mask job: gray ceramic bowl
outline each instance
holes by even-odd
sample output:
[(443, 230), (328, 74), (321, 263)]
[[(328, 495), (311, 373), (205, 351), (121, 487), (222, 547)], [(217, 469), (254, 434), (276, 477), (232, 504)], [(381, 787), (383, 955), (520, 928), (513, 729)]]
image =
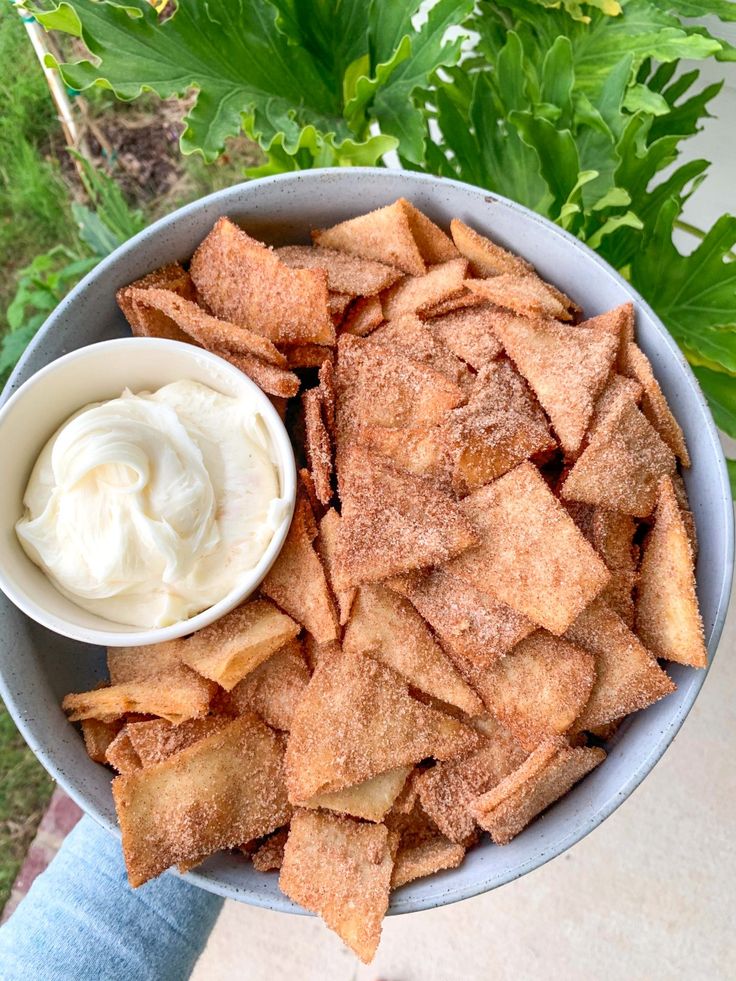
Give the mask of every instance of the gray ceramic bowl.
[[(651, 310), (620, 276), (577, 240), (521, 206), (462, 183), (404, 172), (356, 168), (298, 173), (243, 184), (208, 196), (157, 222), (103, 261), (60, 305), (35, 338), (7, 386), (6, 396), (41, 367), (68, 351), (128, 332), (114, 299), (116, 289), (169, 261), (188, 258), (219, 216), (228, 214), (254, 235), (274, 244), (309, 240), (309, 231), (406, 197), (443, 226), (457, 216), (531, 261), (542, 274), (594, 315), (630, 299), (636, 304), (638, 338), (686, 435), (694, 464), (685, 479), (699, 535), (698, 590), (711, 658), (715, 651), (726, 614), (733, 566), (733, 515), (725, 464), (714, 424), (696, 381), (671, 337)], [(560, 854), (597, 826), (627, 798), (657, 762), (681, 726), (704, 681), (705, 672), (674, 665), (668, 669), (679, 687), (676, 693), (629, 719), (616, 734), (606, 762), (506, 847), (495, 847), (486, 839), (457, 870), (441, 873), (399, 889), (392, 898), (391, 912), (398, 913), (433, 907), (479, 894), (518, 877)], [(105, 675), (104, 651), (55, 636), (32, 622), (0, 595), (0, 692), (25, 738), (46, 768), (84, 809), (109, 830), (117, 834), (108, 770), (88, 759), (77, 731), (67, 723), (58, 705), (65, 692), (89, 689)], [(186, 877), (196, 884), (228, 897), (279, 910), (298, 911), (278, 890), (276, 873), (262, 875), (234, 856), (219, 854)]]

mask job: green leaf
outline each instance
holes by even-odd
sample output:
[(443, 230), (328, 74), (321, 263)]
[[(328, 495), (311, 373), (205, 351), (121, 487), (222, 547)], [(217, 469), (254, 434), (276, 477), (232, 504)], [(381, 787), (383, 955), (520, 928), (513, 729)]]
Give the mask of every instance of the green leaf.
[(29, 320), (21, 327), (4, 335), (0, 343), (0, 379), (4, 378), (15, 366), (29, 343), (46, 318), (44, 314), (40, 314)]
[(736, 377), (706, 368), (695, 366), (693, 370), (707, 398), (716, 424), (730, 436), (736, 438)]
[(669, 103), (660, 93), (650, 90), (646, 85), (638, 83), (628, 88), (623, 104), (624, 108), (630, 113), (645, 112), (655, 116), (668, 113), (670, 109)]
[(644, 227), (640, 218), (630, 210), (625, 213), (608, 218), (586, 241), (589, 247), (593, 249), (599, 249), (602, 242), (605, 237), (612, 234), (621, 228), (625, 227), (640, 230)]
[(726, 461), (732, 496), (736, 499), (736, 460), (727, 458)]

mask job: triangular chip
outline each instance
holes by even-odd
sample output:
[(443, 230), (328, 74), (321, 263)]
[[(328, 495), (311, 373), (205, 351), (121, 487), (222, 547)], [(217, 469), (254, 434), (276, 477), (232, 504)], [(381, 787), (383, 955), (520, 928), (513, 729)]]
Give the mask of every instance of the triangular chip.
[(400, 847), (396, 856), (391, 882), (391, 888), (396, 889), (419, 878), (425, 877), (439, 871), (456, 868), (460, 865), (465, 855), (466, 848), (441, 836), (407, 847)]
[(335, 329), (328, 308), (327, 277), (323, 271), (314, 269), (289, 269), (272, 250), (223, 217), (219, 220), (191, 258), (190, 272), (198, 292), (215, 315), (259, 333), (273, 341), (283, 343), (311, 342), (321, 344), (335, 344)]
[(330, 291), (328, 294), (328, 309), (332, 318), (333, 322), (336, 326), (340, 324), (345, 313), (353, 298), (352, 294)]
[(636, 381), (618, 373), (612, 373), (596, 402), (594, 411), (589, 424), (587, 436), (588, 441), (592, 439), (600, 428), (614, 414), (618, 411), (622, 401), (628, 401), (638, 405), (642, 395), (643, 389)]
[(322, 644), (338, 638), (338, 617), (321, 562), (312, 544), (315, 535), (314, 518), (308, 503), (299, 496), (290, 529), (282, 549), (261, 586), (261, 591), (301, 624)]
[(132, 294), (136, 290), (158, 289), (170, 291), (190, 301), (196, 301), (196, 291), (190, 275), (179, 263), (175, 262), (157, 269), (126, 287), (122, 287), (116, 294), (116, 299), (120, 308), (128, 321), (135, 336), (161, 337), (191, 343), (191, 337), (182, 331), (180, 327), (165, 314), (154, 309), (135, 305)]
[(401, 674), (410, 685), (460, 709), (470, 716), (483, 712), (481, 701), (462, 679), (437, 642), (425, 622), (409, 601), (382, 585), (359, 587), (343, 640), (343, 650), (368, 654)]
[(532, 622), (492, 596), (479, 590), (442, 568), (426, 571), (390, 580), (390, 587), (408, 598), (434, 631), (443, 647), (465, 679), (474, 687), (493, 664), (536, 628)]
[(111, 686), (131, 681), (139, 681), (166, 673), (181, 664), (181, 640), (175, 640), (157, 644), (143, 645), (136, 647), (107, 648), (107, 666)]
[(488, 308), (490, 306), (483, 297), (469, 290), (466, 285), (463, 291), (426, 309), (422, 315), (423, 319), (430, 320), (444, 316), (453, 312), (457, 312), (478, 307)]
[(381, 821), (390, 809), (401, 792), (412, 767), (408, 766), (392, 769), (354, 786), (340, 790), (316, 795), (307, 801), (302, 802), (301, 806), (310, 809), (320, 808), (375, 822)]
[(280, 889), (295, 902), (320, 915), (328, 927), (335, 931), (360, 959), (366, 963), (372, 960), (380, 940), (382, 919), (388, 907), (391, 876), (393, 868), (392, 840), (386, 826), (361, 823), (350, 818), (319, 812), (297, 811), (291, 822), (279, 880)]
[(216, 347), (210, 350), (232, 364), (245, 374), (269, 395), (287, 399), (297, 394), (300, 386), (300, 380), (294, 373), (264, 361), (250, 354), (233, 352), (227, 348)]
[(89, 718), (81, 721), (81, 728), (86, 751), (91, 760), (100, 763), (106, 762), (106, 750), (118, 734), (123, 726), (123, 719), (117, 719), (111, 722), (103, 722)]
[(283, 864), (283, 859), (288, 833), (288, 828), (282, 828), (261, 840), (261, 842), (251, 854), (251, 860), (254, 868), (260, 872), (280, 870)]
[(191, 668), (229, 691), (243, 678), (263, 661), (297, 635), (300, 629), (299, 624), (276, 608), (273, 604), (263, 600), (254, 600), (239, 606), (223, 617), (181, 642), (181, 659)]
[(620, 511), (638, 517), (648, 517), (656, 504), (658, 479), (675, 471), (675, 457), (633, 402), (624, 398), (596, 432), (568, 475), (561, 492), (565, 498)]
[(509, 316), (496, 320), (495, 329), (508, 354), (529, 383), (549, 417), (565, 451), (573, 455), (578, 451), (593, 413), (597, 397), (605, 385), (616, 354), (617, 344), (615, 338), (604, 332), (582, 330), (545, 319), (530, 320), (522, 317)]
[(481, 826), (489, 833), (496, 844), (506, 844), (529, 824), (534, 818), (562, 796), (577, 782), (605, 759), (606, 754), (602, 749), (585, 747), (573, 748), (561, 737), (556, 737), (540, 745), (519, 768), (491, 790), (477, 799), (471, 806), (471, 812)]
[(438, 564), (464, 551), (478, 541), (471, 525), (458, 504), (431, 481), (396, 469), (376, 455), (355, 448), (346, 455), (343, 474), (341, 531), (338, 544), (335, 581), (338, 589), (380, 580), (424, 566)]
[(112, 789), (122, 836), (123, 849), (130, 885), (138, 886), (176, 864), (191, 867), (215, 851), (236, 846), (245, 841), (268, 833), (285, 824), (290, 814), (282, 772), (283, 747), (281, 739), (253, 715), (238, 718), (217, 732), (158, 764), (142, 768), (113, 780)]
[(290, 729), (293, 715), (310, 679), (310, 674), (301, 651), (299, 640), (292, 640), (267, 659), (235, 686), (230, 693), (230, 702), (240, 715), (247, 711), (255, 712), (272, 728), (286, 731)]
[(416, 207), (405, 199), (401, 198), (398, 202), (403, 209), (408, 218), (409, 226), (420, 253), (427, 264), (433, 264), (445, 262), (457, 257), (459, 253), (449, 236)]
[(601, 600), (596, 600), (586, 608), (566, 633), (565, 637), (596, 656), (596, 680), (588, 703), (575, 724), (575, 730), (591, 729), (648, 706), (675, 690), (675, 686), (653, 656), (615, 613)]
[(408, 213), (400, 199), (390, 205), (345, 221), (325, 230), (313, 231), (312, 236), (317, 245), (338, 250), (394, 266), (411, 275), (422, 276), (427, 269), (411, 230)]
[(377, 426), (366, 426), (361, 429), (359, 439), (361, 446), (390, 460), (395, 467), (419, 476), (430, 477), (445, 490), (451, 490), (452, 463), (448, 450), (445, 427), (440, 424), (431, 428), (408, 429)]
[(451, 352), (441, 340), (428, 328), (427, 324), (412, 314), (404, 314), (384, 324), (369, 336), (368, 344), (380, 344), (397, 349), (413, 360), (424, 363), (444, 375), (465, 390), (472, 382), (472, 377), (465, 364)]
[(500, 723), (511, 731), (525, 750), (530, 751), (546, 738), (566, 732), (582, 712), (590, 696), (595, 679), (595, 660), (592, 654), (569, 642), (543, 631), (537, 631), (519, 644), (511, 653), (499, 660), (478, 685), (478, 690), (486, 705)]
[(355, 587), (342, 591), (336, 590), (334, 583), (334, 573), (341, 518), (334, 509), (330, 508), (321, 519), (319, 527), (319, 535), (317, 546), (328, 580), (337, 601), (339, 612), (339, 620), (341, 625), (346, 624), (356, 595)]
[(325, 360), (320, 367), (318, 374), (320, 394), (324, 421), (330, 435), (334, 437), (336, 425), (336, 403), (335, 372), (334, 363), (330, 360)]
[(493, 325), (500, 314), (487, 304), (451, 312), (428, 321), (428, 329), (444, 343), (447, 348), (477, 371), (489, 365), (501, 355), (503, 348), (493, 329)]
[(125, 726), (110, 743), (107, 748), (104, 761), (111, 766), (120, 774), (131, 773), (141, 768), (141, 761), (130, 739), (127, 726)]
[(506, 273), (518, 276), (535, 275), (533, 266), (518, 256), (505, 250), (458, 219), (452, 219), (450, 226), (452, 237), (461, 254), (469, 260), (473, 273), (480, 277), (491, 277)]
[(159, 763), (225, 727), (233, 719), (226, 716), (211, 716), (203, 718), (185, 721), (175, 725), (163, 719), (158, 719), (129, 723), (125, 726), (125, 731), (142, 766), (149, 766)]
[(369, 296), (379, 293), (394, 284), (401, 276), (401, 271), (396, 267), (358, 257), (342, 251), (314, 246), (293, 245), (276, 249), (277, 256), (283, 263), (292, 268), (323, 269), (327, 276), (328, 287), (332, 291), (353, 296)]
[(305, 433), (305, 449), (318, 500), (323, 505), (328, 505), (332, 497), (332, 450), (331, 441), (323, 417), (321, 392), (318, 387), (306, 391), (302, 396)]
[(308, 800), (315, 795), (354, 786), (390, 769), (415, 763), (427, 757), (447, 759), (472, 751), (481, 741), (477, 733), (450, 716), (428, 707), (411, 697), (407, 685), (399, 675), (370, 658), (359, 654), (344, 652), (320, 660), (293, 719), (287, 750), (287, 778), (290, 799), (295, 802)]
[(356, 299), (347, 311), (342, 322), (341, 332), (363, 337), (368, 335), (379, 326), (384, 320), (382, 303), (379, 297), (374, 296)]
[(637, 578), (639, 547), (633, 543), (637, 528), (633, 518), (620, 512), (597, 508), (592, 512), (591, 525), (591, 542), (603, 559), (611, 574), (611, 580), (599, 596), (624, 620), (628, 627), (633, 628), (634, 614), (633, 591)]
[(404, 314), (421, 313), (441, 302), (460, 293), (465, 289), (464, 282), (467, 266), (467, 261), (459, 257), (432, 267), (421, 277), (407, 276), (388, 290), (382, 298), (383, 311), (386, 319), (393, 319)]
[(643, 387), (642, 410), (648, 420), (685, 468), (690, 466), (690, 459), (682, 430), (670, 408), (659, 384), (654, 375), (650, 362), (642, 350), (633, 341), (623, 345), (621, 357), (622, 370)]
[(588, 319), (579, 324), (580, 327), (604, 332), (610, 334), (616, 339), (619, 349), (628, 342), (630, 333), (633, 329), (634, 312), (632, 303), (628, 302), (603, 313)]
[(320, 368), (324, 362), (334, 360), (334, 348), (326, 345), (309, 344), (285, 345), (283, 349), (290, 369), (315, 368)]
[(568, 321), (572, 319), (570, 311), (571, 301), (536, 276), (522, 276), (502, 274), (490, 278), (465, 281), (466, 287), (483, 299), (513, 312), (523, 317), (545, 317)]
[(553, 495), (533, 464), (525, 463), (464, 500), (463, 509), (482, 537), (479, 547), (466, 551), (447, 565), (449, 571), (495, 597), (554, 634), (562, 634), (581, 611), (602, 589), (610, 578), (604, 564)]
[(469, 811), (469, 806), (474, 799), (491, 789), (523, 763), (527, 754), (512, 734), (497, 722), (492, 721), (480, 749), (460, 759), (437, 764), (419, 775), (416, 782), (422, 806), (444, 835), (453, 842), (466, 844), (472, 840), (476, 830), (476, 821)]
[(707, 667), (708, 654), (704, 638), (703, 624), (698, 605), (692, 550), (685, 525), (678, 507), (671, 480), (662, 480), (660, 484), (654, 526), (644, 543), (638, 588), (636, 612), (636, 630), (643, 643), (658, 657), (699, 668)]

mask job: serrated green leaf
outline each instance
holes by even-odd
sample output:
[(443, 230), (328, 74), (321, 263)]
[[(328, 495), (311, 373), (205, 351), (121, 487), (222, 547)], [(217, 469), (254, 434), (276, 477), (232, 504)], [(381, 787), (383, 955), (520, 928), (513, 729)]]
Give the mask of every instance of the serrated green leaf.
[[(370, 103), (380, 88), (386, 84), (391, 75), (399, 65), (410, 57), (412, 48), (410, 37), (408, 35), (402, 38), (392, 56), (387, 62), (376, 65), (375, 70), (370, 74), (370, 64), (368, 54), (357, 60), (349, 68), (344, 81), (344, 92), (351, 94), (345, 101), (344, 116), (353, 130), (358, 131), (368, 125), (367, 112)], [(367, 66), (367, 70), (353, 78), (348, 78), (348, 73), (355, 74)]]
[(606, 237), (624, 227), (639, 230), (643, 228), (643, 222), (632, 210), (625, 213), (608, 218), (595, 232), (586, 239), (586, 243), (591, 248), (596, 250), (600, 248), (601, 244)]
[(708, 368), (695, 366), (693, 370), (707, 398), (716, 424), (730, 436), (736, 438), (736, 377), (720, 372), (716, 372)]
[(628, 88), (623, 103), (624, 108), (630, 113), (643, 112), (656, 116), (665, 114), (670, 111), (669, 103), (660, 93), (650, 90), (646, 85), (638, 83)]

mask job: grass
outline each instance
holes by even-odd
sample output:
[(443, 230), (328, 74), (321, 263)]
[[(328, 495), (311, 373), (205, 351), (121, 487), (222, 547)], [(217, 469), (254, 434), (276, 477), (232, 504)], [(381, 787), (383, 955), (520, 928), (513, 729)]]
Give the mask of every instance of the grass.
[(53, 781), (37, 761), (22, 739), (4, 705), (0, 701), (0, 911), (4, 907), (16, 876), (53, 789)]

